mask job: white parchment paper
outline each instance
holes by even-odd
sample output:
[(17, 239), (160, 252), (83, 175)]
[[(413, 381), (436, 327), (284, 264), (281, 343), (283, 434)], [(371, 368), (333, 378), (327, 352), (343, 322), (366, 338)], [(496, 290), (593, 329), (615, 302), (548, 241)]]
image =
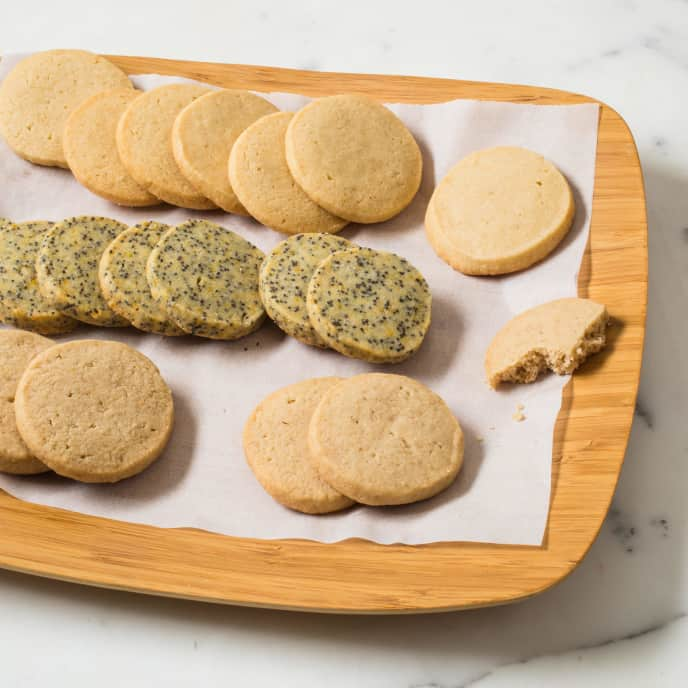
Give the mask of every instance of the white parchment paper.
[[(397, 218), (377, 226), (349, 226), (342, 235), (363, 245), (395, 252), (409, 259), (426, 276), (433, 293), (433, 324), (419, 353), (397, 366), (376, 366), (305, 346), (286, 336), (269, 322), (253, 335), (235, 342), (215, 342), (193, 337), (164, 338), (127, 329), (82, 328), (65, 339), (90, 337), (123, 341), (142, 351), (156, 363), (175, 394), (176, 427), (164, 455), (143, 474), (114, 485), (84, 485), (49, 474), (35, 477), (0, 476), (0, 487), (24, 500), (110, 518), (167, 527), (195, 527), (229, 535), (256, 538), (303, 538), (330, 542), (358, 536), (381, 543), (424, 543), (438, 541), (477, 541), (510, 544), (540, 545), (546, 525), (549, 504), (553, 431), (566, 379), (550, 375), (535, 384), (491, 391), (484, 380), (483, 357), (491, 338), (509, 318), (526, 308), (554, 298), (576, 295), (577, 274), (588, 236), (593, 187), (598, 118), (598, 105), (536, 106), (458, 100), (438, 105), (390, 105), (418, 139), (424, 155), (423, 185), (412, 205)], [(455, 484), (437, 497), (414, 505), (389, 508), (356, 507), (338, 514), (314, 517), (292, 512), (273, 501), (260, 487), (244, 460), (241, 442), (242, 427), (254, 406), (274, 389), (309, 377), (329, 375), (347, 376), (376, 369), (416, 377), (442, 396), (459, 419), (466, 435), (465, 464)], [(542, 263), (522, 273), (500, 278), (474, 278), (455, 272), (437, 257), (424, 237), (423, 214), (434, 187), (454, 163), (473, 150), (496, 145), (523, 145), (554, 161), (574, 188), (577, 206), (576, 223), (560, 247)], [(87, 192), (64, 170), (35, 166), (18, 158), (0, 141), (0, 215), (18, 221), (92, 214), (109, 216), (130, 224), (151, 218), (174, 225), (190, 217), (204, 217), (236, 231), (267, 252), (284, 237), (247, 219), (218, 212), (202, 212), (171, 208), (122, 209)], [(296, 110), (309, 99), (287, 94), (270, 94), (268, 98), (283, 110)], [(180, 79), (145, 74), (132, 80), (144, 90)], [(18, 60), (18, 56), (5, 56), (0, 65), (1, 79)], [(527, 420), (519, 423), (511, 419), (519, 402)]]

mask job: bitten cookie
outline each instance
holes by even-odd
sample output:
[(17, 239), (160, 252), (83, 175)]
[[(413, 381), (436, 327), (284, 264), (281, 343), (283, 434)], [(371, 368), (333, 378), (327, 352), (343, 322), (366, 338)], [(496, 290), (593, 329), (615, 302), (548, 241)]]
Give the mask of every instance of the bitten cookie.
[(386, 220), (398, 214), (411, 202), (420, 185), (422, 173), (422, 156), (415, 139), (398, 117), (381, 104), (363, 95), (336, 95), (315, 100), (296, 113), (290, 123), (285, 136), (287, 164), (295, 180), (312, 200), (330, 212), (351, 222), (372, 223)]
[(554, 165), (538, 154), (523, 148), (511, 147), (498, 147), (474, 152), (456, 164), (442, 180), (433, 194), (426, 215), (426, 229), (428, 240), (438, 255), (452, 267), (467, 274), (486, 275), (504, 274), (527, 268), (547, 256), (560, 242), (571, 227), (575, 211), (573, 195), (567, 181)]
[(309, 232), (336, 233), (346, 225), (347, 221), (330, 213), (312, 201), (294, 180), (288, 168), (284, 153), (284, 136), (293, 113), (279, 112), (262, 118), (251, 125), (238, 137), (230, 153), (228, 170), (230, 182), (239, 200), (252, 216), (263, 224), (277, 231), (289, 234)]
[(463, 434), (459, 423), (441, 398), (419, 382), (404, 376), (374, 373), (354, 376), (332, 387), (326, 392), (311, 417), (308, 439), (311, 457), (318, 474), (334, 488), (357, 502), (370, 505), (406, 504), (433, 496), (450, 485), (460, 470), (463, 459)]
[(159, 204), (160, 200), (148, 192), (131, 177), (120, 160), (115, 139), (117, 125), (121, 115), (130, 103), (141, 95), (140, 91), (128, 88), (110, 90), (95, 94), (79, 105), (68, 118), (64, 128), (63, 149), (70, 169), (77, 180), (91, 192), (119, 205), (128, 206), (147, 206)]
[(307, 439), (309, 422), (313, 412), (325, 392), (341, 380), (335, 377), (326, 377), (307, 380), (282, 388), (269, 396), (256, 407), (246, 423), (243, 434), (243, 443), (247, 462), (264, 489), (278, 502), (292, 509), (311, 514), (320, 514), (341, 510), (352, 505), (353, 501), (335, 490), (317, 474), (310, 459)]
[(171, 434), (174, 416), (172, 394), (154, 364), (142, 354), (126, 345), (110, 341), (80, 340), (53, 346), (34, 358), (26, 369), (19, 382), (15, 403), (17, 426), (22, 437), (31, 451), (58, 474), (85, 482), (115, 482), (134, 475), (145, 469), (161, 454)]
[(0, 224), (0, 320), (13, 326), (34, 331), (45, 335), (70, 332), (76, 327), (77, 321), (61, 312), (47, 302), (38, 289), (36, 273), (36, 258), (44, 236), (52, 226), (51, 222), (35, 221), (15, 224), (7, 223)]
[(44, 236), (36, 260), (36, 271), (40, 292), (47, 301), (60, 311), (85, 323), (109, 327), (122, 327), (130, 324), (108, 306), (101, 292), (98, 277), (98, 268), (101, 256), (108, 244), (127, 227), (118, 221), (102, 217), (80, 216), (66, 219), (54, 225)]
[(110, 308), (140, 330), (170, 336), (175, 336), (185, 334), (183, 330), (169, 320), (167, 313), (152, 296), (146, 277), (146, 264), (152, 250), (166, 231), (170, 229), (167, 225), (152, 221), (148, 221), (133, 226), (120, 233), (106, 248), (99, 262), (99, 282), (103, 296)]
[(307, 309), (312, 327), (327, 345), (345, 355), (377, 363), (396, 363), (404, 360), (413, 354), (421, 345), (431, 323), (431, 294), (428, 284), (420, 272), (406, 260), (394, 254), (361, 247), (355, 251), (340, 251), (326, 258), (313, 273), (307, 292)]
[(35, 474), (49, 471), (47, 466), (35, 458), (20, 436), (16, 426), (14, 401), (18, 382), (28, 364), (35, 355), (53, 345), (51, 340), (29, 332), (14, 330), (0, 330), (0, 472), (16, 474)]
[(606, 329), (609, 319), (605, 306), (590, 300), (579, 298), (565, 298), (545, 303), (528, 310), (513, 318), (496, 334), (486, 353), (485, 368), (489, 384), (494, 388), (501, 382), (524, 383), (534, 382), (541, 373), (548, 369), (560, 375), (570, 374), (590, 355), (601, 350), (606, 344)]
[(265, 313), (258, 290), (258, 274), (264, 253), (237, 234), (213, 223), (202, 220), (190, 220), (166, 232), (153, 249), (147, 263), (146, 276), (153, 296), (163, 307), (171, 319), (185, 332), (213, 339), (236, 339), (255, 331), (264, 320)]
[(118, 152), (123, 165), (136, 182), (154, 196), (171, 204), (186, 208), (199, 209), (212, 209), (217, 206), (196, 190), (180, 172), (173, 155), (171, 135), (175, 118), (189, 104), (211, 90), (207, 88), (191, 84), (173, 84), (161, 86), (143, 94), (131, 102), (120, 117), (116, 131), (116, 140)]
[(295, 235), (279, 243), (266, 257), (261, 266), (259, 277), (259, 286), (261, 298), (268, 315), (283, 331), (306, 344), (326, 348), (327, 344), (312, 327), (306, 306), (306, 296), (311, 278), (315, 270), (322, 261), (336, 251), (355, 249), (355, 245), (342, 238), (328, 234), (313, 233)]
[(230, 152), (238, 136), (250, 125), (261, 117), (276, 112), (277, 108), (265, 99), (247, 91), (233, 90), (221, 90), (207, 93), (186, 106), (178, 115), (172, 128), (172, 143), (174, 156), (181, 172), (196, 189), (225, 211), (243, 214), (248, 214), (237, 198), (229, 181), (227, 166)]
[(88, 97), (101, 91), (117, 88), (134, 89), (125, 73), (105, 58), (83, 50), (52, 50), (33, 54), (17, 64), (0, 85), (0, 131), (10, 147), (20, 156), (36, 164), (52, 166), (68, 167), (63, 148), (63, 132), (66, 120), (74, 109)]

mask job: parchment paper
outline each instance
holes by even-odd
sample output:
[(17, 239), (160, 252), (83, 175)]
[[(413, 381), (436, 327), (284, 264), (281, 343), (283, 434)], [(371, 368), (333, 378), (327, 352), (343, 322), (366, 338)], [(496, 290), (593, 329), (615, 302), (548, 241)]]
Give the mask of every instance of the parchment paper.
[[(576, 295), (577, 274), (588, 236), (598, 121), (598, 105), (536, 106), (458, 100), (440, 105), (390, 105), (418, 139), (424, 154), (423, 186), (411, 206), (395, 219), (379, 225), (348, 227), (342, 235), (363, 245), (395, 252), (409, 259), (426, 276), (433, 293), (433, 324), (419, 353), (397, 366), (374, 366), (306, 346), (286, 336), (269, 322), (253, 335), (235, 342), (214, 342), (198, 338), (164, 338), (127, 329), (82, 328), (65, 339), (90, 337), (123, 341), (142, 351), (156, 363), (175, 394), (176, 424), (171, 442), (162, 457), (144, 473), (114, 485), (83, 485), (50, 474), (36, 477), (0, 476), (0, 487), (21, 499), (90, 514), (165, 527), (194, 527), (231, 535), (256, 538), (304, 538), (328, 542), (357, 537), (384, 543), (424, 543), (436, 541), (478, 541), (495, 543), (540, 545), (545, 529), (549, 504), (553, 429), (566, 379), (549, 374), (535, 384), (491, 391), (484, 380), (483, 357), (491, 338), (509, 318), (526, 308), (554, 298)], [(347, 376), (375, 369), (419, 378), (443, 397), (462, 424), (466, 439), (464, 467), (455, 485), (433, 499), (405, 507), (381, 508), (357, 507), (338, 514), (314, 517), (293, 512), (277, 504), (263, 491), (246, 464), (241, 445), (242, 427), (254, 405), (275, 389), (308, 377), (331, 375)], [(424, 237), (423, 215), (432, 190), (453, 164), (473, 150), (496, 145), (520, 145), (537, 151), (556, 163), (574, 188), (577, 206), (576, 223), (560, 247), (544, 262), (520, 274), (499, 278), (474, 278), (457, 273), (438, 258)], [(56, 220), (79, 214), (106, 215), (131, 224), (151, 218), (174, 225), (190, 217), (205, 217), (236, 231), (267, 252), (284, 237), (247, 219), (218, 212), (201, 212), (165, 207), (141, 209), (122, 209), (87, 192), (64, 170), (35, 166), (18, 158), (0, 141), (0, 215), (18, 221), (34, 219)], [(296, 110), (307, 98), (278, 93), (268, 96), (282, 110)], [(132, 80), (144, 90), (179, 79), (146, 74)], [(18, 61), (17, 55), (2, 59), (0, 78)], [(520, 402), (527, 420), (518, 423), (511, 418)]]

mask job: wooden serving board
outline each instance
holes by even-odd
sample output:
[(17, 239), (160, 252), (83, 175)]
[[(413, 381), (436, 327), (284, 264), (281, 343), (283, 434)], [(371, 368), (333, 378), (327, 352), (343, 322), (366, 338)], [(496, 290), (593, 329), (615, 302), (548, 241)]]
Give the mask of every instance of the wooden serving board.
[[(329, 612), (393, 613), (438, 611), (500, 604), (526, 598), (549, 588), (576, 567), (596, 537), (608, 508), (622, 464), (632, 420), (640, 372), (645, 323), (647, 283), (647, 231), (643, 181), (636, 148), (628, 126), (614, 110), (601, 103), (595, 184), (590, 239), (579, 278), (579, 294), (606, 304), (614, 318), (610, 346), (584, 366), (566, 387), (555, 431), (552, 498), (547, 531), (542, 547), (506, 546), (452, 542), (415, 546), (385, 546), (355, 539), (335, 544), (292, 540), (268, 541), (234, 538), (191, 529), (162, 529), (110, 520), (22, 502), (0, 491), (0, 567), (81, 583), (140, 592), (233, 604)], [(215, 64), (119, 56), (110, 58), (129, 73), (154, 73), (184, 76), (225, 87), (294, 92), (313, 96), (356, 91), (390, 102), (429, 103), (464, 98), (535, 104), (569, 104), (593, 101), (584, 96), (544, 88), (412, 77), (320, 73), (262, 67)]]

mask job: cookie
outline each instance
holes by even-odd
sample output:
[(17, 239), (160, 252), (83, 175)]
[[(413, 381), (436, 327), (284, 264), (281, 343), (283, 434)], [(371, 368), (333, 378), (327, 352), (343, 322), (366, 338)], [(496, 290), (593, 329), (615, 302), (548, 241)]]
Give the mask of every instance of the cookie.
[(351, 506), (353, 501), (335, 490), (317, 474), (310, 459), (307, 439), (309, 422), (315, 408), (321, 400), (324, 393), (342, 379), (334, 377), (327, 377), (306, 380), (283, 388), (270, 395), (255, 408), (244, 427), (243, 438), (244, 450), (248, 464), (263, 487), (276, 501), (289, 508), (309, 514), (321, 514), (337, 511)]
[(127, 226), (115, 220), (101, 217), (78, 216), (56, 223), (44, 236), (36, 258), (36, 271), (40, 292), (47, 301), (61, 312), (88, 324), (110, 327), (122, 327), (130, 324), (109, 307), (101, 293), (98, 277), (98, 266), (104, 250)]
[(13, 326), (34, 331), (43, 334), (57, 334), (70, 332), (76, 327), (77, 321), (67, 316), (49, 304), (39, 291), (36, 274), (36, 258), (44, 236), (52, 226), (51, 222), (35, 221), (14, 224), (10, 223), (0, 224), (0, 320)]
[(56, 473), (79, 481), (95, 483), (112, 483), (139, 473), (151, 464), (162, 452), (171, 434), (174, 418), (172, 394), (155, 365), (141, 353), (122, 343), (96, 340), (81, 340), (56, 345), (36, 356), (27, 367), (18, 384), (15, 403), (17, 426), (22, 437), (31, 451)]
[(426, 216), (427, 237), (437, 254), (452, 267), (469, 275), (497, 275), (522, 270), (543, 259), (559, 244), (571, 227), (575, 212), (575, 205), (571, 189), (565, 178), (553, 164), (535, 152), (518, 147), (498, 147), (474, 152), (455, 165), (435, 189)]
[(35, 458), (22, 439), (16, 425), (14, 404), (17, 385), (26, 367), (35, 355), (53, 345), (53, 341), (33, 333), (17, 330), (0, 330), (0, 472), (15, 474), (35, 474), (49, 471), (47, 466)]
[(297, 234), (279, 243), (266, 257), (261, 266), (259, 277), (259, 286), (261, 299), (268, 315), (283, 331), (306, 344), (327, 348), (327, 344), (312, 327), (306, 306), (306, 295), (311, 278), (315, 270), (322, 261), (334, 252), (357, 248), (352, 244), (343, 238), (327, 234)]
[(141, 95), (141, 91), (120, 88), (95, 94), (87, 99), (72, 112), (65, 125), (63, 137), (63, 149), (69, 167), (76, 179), (91, 192), (114, 203), (125, 206), (149, 206), (159, 204), (160, 200), (148, 192), (133, 179), (121, 162), (117, 149), (115, 135), (120, 116), (131, 102)]
[(63, 149), (63, 132), (66, 120), (75, 108), (87, 98), (101, 91), (117, 88), (134, 88), (125, 73), (105, 58), (83, 50), (50, 50), (33, 54), (19, 62), (5, 78), (0, 87), (0, 132), (8, 144), (19, 156), (37, 164), (52, 166), (69, 167)]
[(306, 307), (312, 327), (327, 345), (347, 356), (377, 363), (395, 363), (405, 360), (420, 348), (431, 321), (431, 294), (428, 284), (420, 272), (405, 259), (394, 254), (361, 247), (355, 251), (342, 251), (332, 254), (322, 262), (314, 272), (308, 287)]
[(148, 221), (133, 226), (120, 233), (106, 248), (100, 260), (98, 274), (101, 291), (105, 300), (110, 308), (140, 330), (168, 336), (175, 336), (185, 334), (183, 330), (170, 321), (166, 312), (152, 296), (146, 277), (146, 264), (152, 250), (166, 231), (170, 229), (168, 225), (152, 221)]
[(265, 99), (248, 91), (232, 90), (221, 90), (207, 93), (186, 106), (178, 115), (172, 128), (172, 146), (175, 159), (181, 172), (196, 189), (225, 211), (246, 215), (247, 211), (238, 200), (229, 181), (227, 166), (230, 152), (238, 136), (250, 125), (261, 117), (276, 112), (277, 108)]
[(363, 95), (336, 95), (315, 100), (296, 113), (289, 125), (285, 137), (286, 157), (289, 168), (295, 180), (313, 201), (330, 212), (351, 222), (372, 223), (386, 220), (398, 214), (411, 202), (419, 188), (422, 174), (422, 158), (420, 150), (414, 138), (399, 118), (383, 105)]
[(173, 84), (161, 86), (143, 94), (130, 103), (120, 117), (116, 131), (116, 144), (121, 161), (132, 178), (150, 194), (171, 204), (186, 208), (199, 209), (214, 209), (216, 205), (196, 190), (181, 173), (175, 161), (172, 149), (171, 133), (175, 118), (187, 105), (211, 90), (207, 88), (191, 84)]
[(257, 248), (235, 233), (213, 223), (202, 220), (190, 220), (166, 232), (153, 249), (147, 263), (146, 276), (153, 296), (163, 307), (172, 321), (187, 333), (214, 339), (236, 339), (254, 331), (262, 324), (265, 314), (258, 290), (258, 273), (264, 254)]
[(238, 137), (230, 153), (228, 170), (230, 183), (239, 200), (251, 215), (261, 223), (279, 232), (290, 234), (311, 232), (336, 233), (346, 225), (347, 221), (328, 212), (312, 201), (295, 182), (288, 168), (284, 153), (284, 136), (293, 113), (279, 112), (262, 118), (251, 125)]
[(459, 423), (441, 398), (419, 382), (404, 376), (373, 373), (354, 376), (328, 389), (313, 413), (309, 426), (308, 437), (311, 458), (319, 475), (335, 489), (360, 503), (371, 505), (387, 505), (404, 504), (431, 497), (449, 486), (458, 474), (463, 460), (463, 434)]
[(588, 356), (601, 350), (606, 344), (606, 328), (610, 319), (605, 306), (590, 300), (575, 297), (551, 301), (532, 308), (513, 318), (497, 333), (486, 352), (485, 369), (489, 384), (494, 388), (501, 382), (522, 383), (533, 383), (543, 371), (548, 369), (560, 375), (571, 374)]

